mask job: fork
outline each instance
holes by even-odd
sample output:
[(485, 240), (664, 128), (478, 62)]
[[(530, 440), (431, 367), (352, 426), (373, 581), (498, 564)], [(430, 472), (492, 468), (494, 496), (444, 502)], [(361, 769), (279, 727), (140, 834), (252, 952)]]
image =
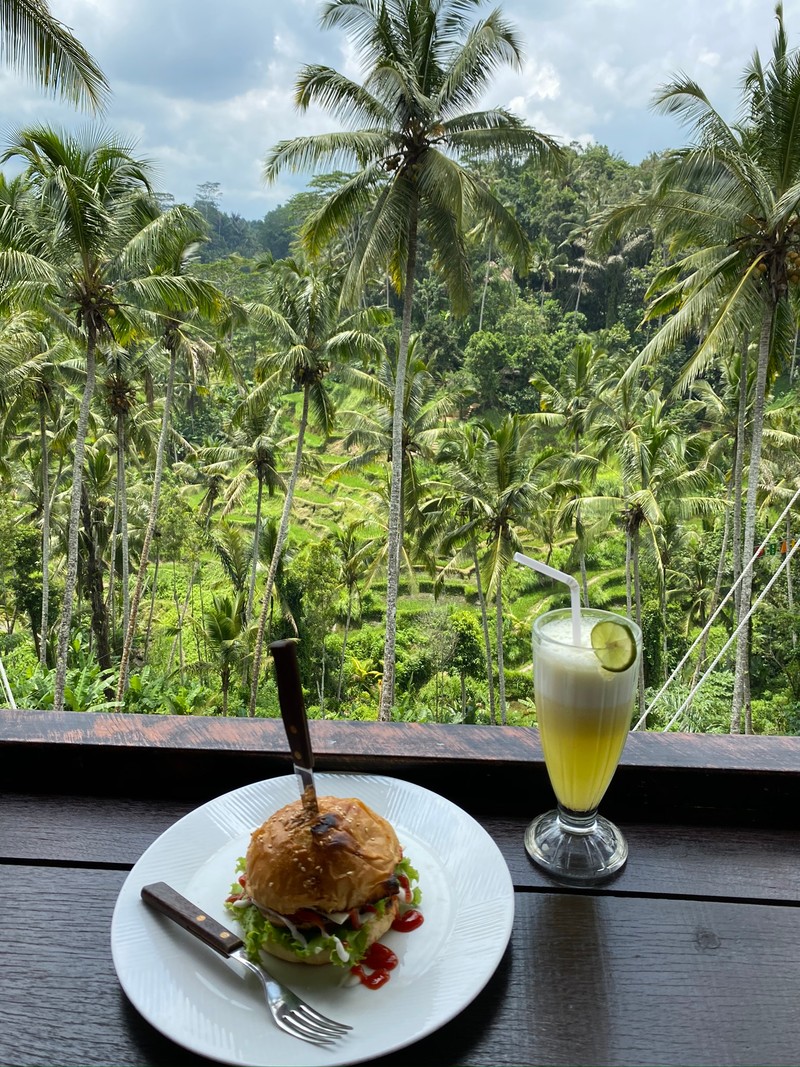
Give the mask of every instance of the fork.
[(161, 912), (224, 957), (236, 960), (259, 978), (272, 1016), (277, 1026), (292, 1036), (316, 1045), (328, 1045), (345, 1036), (352, 1027), (329, 1018), (314, 1009), (247, 956), (242, 939), (209, 916), (166, 883), (159, 882), (141, 887), (141, 897), (148, 905)]

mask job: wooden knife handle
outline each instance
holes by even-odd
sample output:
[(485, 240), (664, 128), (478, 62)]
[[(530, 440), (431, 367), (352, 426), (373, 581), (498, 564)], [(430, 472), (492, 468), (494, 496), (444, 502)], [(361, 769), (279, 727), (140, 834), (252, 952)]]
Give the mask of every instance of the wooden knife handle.
[(206, 945), (224, 956), (228, 956), (243, 945), (242, 939), (219, 923), (163, 881), (141, 887), (141, 897), (148, 905), (161, 912), (202, 941)]
[(313, 769), (313, 757), (296, 652), (296, 642), (291, 639), (272, 642), (269, 647), (274, 657), (280, 709), (294, 763), (309, 770)]

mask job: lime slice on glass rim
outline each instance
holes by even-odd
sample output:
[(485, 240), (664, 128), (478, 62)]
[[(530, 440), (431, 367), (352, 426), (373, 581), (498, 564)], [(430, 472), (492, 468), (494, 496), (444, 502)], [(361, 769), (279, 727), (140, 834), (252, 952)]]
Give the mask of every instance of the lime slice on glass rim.
[(602, 666), (609, 671), (620, 672), (626, 670), (635, 662), (637, 651), (635, 637), (629, 626), (623, 622), (605, 620), (597, 623), (591, 630), (591, 645)]

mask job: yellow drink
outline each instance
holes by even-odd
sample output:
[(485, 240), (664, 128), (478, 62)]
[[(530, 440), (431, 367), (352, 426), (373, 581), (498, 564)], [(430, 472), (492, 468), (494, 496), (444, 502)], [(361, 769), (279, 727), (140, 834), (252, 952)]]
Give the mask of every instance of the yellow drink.
[(613, 776), (629, 731), (638, 670), (638, 659), (626, 670), (615, 672), (603, 668), (591, 646), (591, 628), (605, 613), (585, 611), (581, 615), (580, 645), (574, 644), (570, 613), (555, 613), (534, 628), (534, 681), (536, 709), (545, 761), (552, 786), (559, 803), (571, 811), (588, 812), (597, 808)]
[(541, 697), (536, 704), (542, 744), (549, 777), (556, 797), (563, 806), (574, 811), (590, 811), (598, 806), (612, 778), (626, 741), (630, 725), (631, 705), (627, 704), (605, 709), (577, 709)]

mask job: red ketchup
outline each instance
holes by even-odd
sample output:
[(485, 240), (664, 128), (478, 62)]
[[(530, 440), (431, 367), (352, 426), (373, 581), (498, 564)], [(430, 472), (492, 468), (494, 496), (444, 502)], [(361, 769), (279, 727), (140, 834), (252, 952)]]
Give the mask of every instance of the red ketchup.
[[(379, 941), (370, 946), (361, 964), (351, 967), (351, 973), (359, 979), (362, 984), (371, 989), (381, 988), (390, 979), (390, 972), (398, 965), (398, 956)], [(392, 929), (399, 932), (409, 932), (419, 927), (425, 921), (422, 913), (415, 909), (408, 909), (396, 917), (392, 924)], [(364, 967), (370, 970), (365, 972)]]
[(424, 921), (424, 917), (422, 913), (415, 909), (411, 908), (406, 910), (395, 918), (390, 929), (400, 932), (410, 932), (418, 928)]
[(360, 964), (351, 968), (351, 972), (358, 977), (362, 984), (372, 989), (377, 989), (384, 985), (390, 979), (390, 972), (398, 965), (398, 958), (395, 953), (377, 941), (371, 945), (362, 961), (363, 965), (370, 969), (371, 973), (367, 973)]

